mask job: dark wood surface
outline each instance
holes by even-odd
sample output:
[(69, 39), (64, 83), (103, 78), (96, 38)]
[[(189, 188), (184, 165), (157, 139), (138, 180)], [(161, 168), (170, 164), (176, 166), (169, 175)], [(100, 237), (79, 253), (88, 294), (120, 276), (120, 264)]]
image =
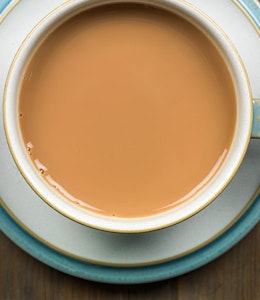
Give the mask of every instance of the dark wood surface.
[(0, 231), (0, 300), (39, 300), (43, 299), (50, 300), (63, 300), (70, 299), (75, 300), (94, 299), (101, 300), (117, 299), (121, 300), (130, 299), (137, 300), (142, 299), (164, 299), (191, 300), (195, 299), (208, 300), (241, 300), (260, 300), (260, 222), (246, 237), (235, 246), (223, 255), (210, 263), (194, 271), (176, 278), (154, 283), (138, 285), (130, 285), (122, 286), (97, 283), (77, 278), (64, 274), (45, 265), (33, 258), (15, 245)]

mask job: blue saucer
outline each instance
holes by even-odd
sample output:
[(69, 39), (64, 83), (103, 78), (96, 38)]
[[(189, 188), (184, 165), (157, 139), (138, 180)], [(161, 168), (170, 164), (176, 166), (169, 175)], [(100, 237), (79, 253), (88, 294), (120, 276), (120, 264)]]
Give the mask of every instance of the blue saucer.
[(47, 247), (32, 237), (26, 232), (0, 207), (0, 220), (1, 218), (0, 228), (12, 241), (25, 251), (42, 262), (56, 269), (68, 274), (85, 279), (101, 282), (119, 284), (125, 284), (144, 283), (162, 280), (178, 276), (191, 271), (208, 263), (221, 255), (237, 243), (260, 221), (260, 195), (259, 195), (247, 211), (231, 228), (213, 242), (201, 249), (181, 258), (169, 262), (151, 266), (130, 268), (112, 267), (100, 266), (76, 260), (59, 253)]

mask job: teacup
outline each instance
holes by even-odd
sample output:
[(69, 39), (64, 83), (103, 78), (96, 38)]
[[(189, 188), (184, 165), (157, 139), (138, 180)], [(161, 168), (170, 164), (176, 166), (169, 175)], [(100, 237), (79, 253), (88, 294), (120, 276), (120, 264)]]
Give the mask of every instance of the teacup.
[[(234, 176), (243, 160), (250, 138), (259, 136), (259, 101), (252, 99), (250, 87), (244, 66), (235, 48), (221, 29), (198, 9), (182, 1), (151, 0), (87, 1), (80, 0), (67, 3), (53, 11), (36, 26), (25, 40), (18, 51), (9, 72), (5, 90), (4, 109), (4, 122), (8, 143), (16, 164), (30, 186), (46, 203), (65, 216), (77, 222), (98, 229), (115, 232), (142, 232), (155, 230), (178, 223), (194, 215), (211, 203), (225, 188)], [(103, 45), (107, 47), (98, 58), (86, 57), (87, 65), (83, 68), (92, 70), (90, 75), (83, 73), (88, 79), (82, 85), (83, 89), (72, 87), (72, 92), (64, 92), (67, 78), (62, 81), (62, 73), (71, 73), (63, 71), (55, 77), (49, 71), (67, 50), (70, 39), (75, 45), (74, 39), (82, 37), (82, 31), (74, 33), (74, 24), (86, 24), (88, 38), (83, 52), (95, 54), (101, 50)], [(60, 122), (51, 116), (60, 103), (65, 107), (70, 101), (67, 112), (76, 116), (70, 124), (65, 117)], [(98, 69), (92, 61), (100, 62), (108, 52), (112, 54), (105, 62), (117, 61), (116, 65), (110, 64), (112, 71), (118, 73), (116, 81), (106, 72), (108, 68)], [(59, 127), (65, 141), (74, 139), (67, 147), (69, 156), (62, 160), (64, 144), (59, 145), (60, 137), (55, 132), (50, 143), (53, 127)], [(66, 98), (68, 93), (84, 94), (85, 83), (92, 100), (75, 102)], [(80, 68), (85, 58), (74, 62), (75, 53), (72, 58), (61, 61), (58, 70), (67, 62)], [(171, 89), (173, 70), (182, 79)], [(60, 102), (55, 103), (57, 87), (60, 83), (61, 93)], [(79, 137), (86, 132), (87, 144), (77, 137), (75, 131), (81, 131)], [(81, 197), (72, 193), (73, 188), (87, 193)], [(140, 83), (138, 89), (148, 82), (146, 90), (137, 91), (135, 81)], [(46, 93), (45, 99), (50, 98), (49, 106), (38, 96)], [(121, 93), (116, 101), (114, 90), (121, 86)], [(102, 89), (113, 95), (109, 98), (102, 96)], [(92, 89), (91, 84), (96, 87), (98, 82), (91, 79), (102, 81), (101, 87)], [(184, 97), (182, 91), (190, 89), (192, 94)], [(146, 36), (150, 37), (143, 57)], [(170, 55), (178, 46), (180, 41), (182, 47), (174, 54)], [(121, 107), (122, 93), (128, 94)], [(65, 172), (69, 173), (64, 182), (60, 180)], [(53, 83), (52, 93), (45, 87)], [(201, 113), (211, 100), (209, 110)], [(161, 81), (153, 84), (156, 74)], [(175, 58), (186, 53), (182, 60)], [(178, 123), (171, 123), (172, 119), (179, 119)], [(159, 52), (160, 61), (154, 59)], [(198, 56), (200, 60), (193, 59), (193, 54)], [(182, 65), (189, 60), (186, 69)], [(49, 130), (43, 127), (50, 123)], [(72, 164), (77, 165), (72, 173)], [(180, 60), (181, 67), (175, 69)], [(65, 40), (58, 44), (63, 35)], [(163, 90), (159, 92), (156, 83)], [(80, 120), (76, 128), (72, 126)], [(74, 153), (71, 148), (79, 148)], [(206, 83), (198, 88), (200, 82)], [(178, 85), (182, 86), (177, 94)], [(76, 146), (76, 139), (81, 142)], [(185, 147), (178, 147), (185, 142)], [(84, 46), (80, 39), (79, 45)], [(149, 97), (144, 97), (149, 91)], [(193, 96), (195, 101), (189, 101)]]

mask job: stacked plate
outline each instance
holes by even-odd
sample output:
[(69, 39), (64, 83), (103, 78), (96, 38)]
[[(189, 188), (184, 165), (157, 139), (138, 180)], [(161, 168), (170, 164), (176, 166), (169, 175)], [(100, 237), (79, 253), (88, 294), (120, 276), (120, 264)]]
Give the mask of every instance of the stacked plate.
[[(260, 154), (260, 140), (251, 140), (246, 156), (237, 174), (221, 195), (205, 209), (191, 218), (179, 224), (155, 232), (132, 234), (112, 233), (95, 230), (71, 221), (55, 211), (39, 198), (28, 185), (18, 170), (11, 156), (5, 137), (1, 111), (0, 138), (0, 196), (1, 200), (0, 213), (0, 226), (3, 232), (20, 247), (39, 260), (59, 270), (72, 275), (91, 280), (113, 283), (138, 283), (155, 281), (177, 276), (195, 269), (209, 262), (222, 254), (244, 237), (260, 220), (260, 166), (259, 162)], [(260, 6), (258, 1), (240, 1), (216, 0), (208, 2), (201, 0), (190, 0), (189, 2), (203, 11), (224, 30), (238, 50), (248, 74), (254, 98), (260, 98), (260, 58), (259, 54), (260, 46)], [(63, 0), (42, 1), (38, 0), (18, 1), (5, 0), (0, 3), (0, 40), (4, 41), (1, 45), (0, 70), (0, 99), (3, 99), (4, 87), (8, 71), (15, 54), (25, 37), (39, 21), (54, 9), (67, 2)]]

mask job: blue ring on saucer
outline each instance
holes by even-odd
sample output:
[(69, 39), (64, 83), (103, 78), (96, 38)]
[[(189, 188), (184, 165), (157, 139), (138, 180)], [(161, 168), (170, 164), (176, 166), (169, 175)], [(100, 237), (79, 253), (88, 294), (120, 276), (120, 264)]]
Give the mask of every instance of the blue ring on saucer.
[(0, 16), (1, 14), (8, 6), (10, 4), (14, 1), (12, 0), (1, 0), (0, 5)]
[(31, 236), (25, 231), (0, 207), (0, 228), (12, 241), (29, 254), (47, 265), (65, 273), (81, 278), (93, 281), (117, 284), (132, 284), (153, 282), (175, 277), (196, 269), (212, 261), (224, 253), (232, 247), (244, 237), (260, 220), (260, 194), (256, 199), (242, 217), (228, 230), (221, 236), (206, 246), (184, 257), (165, 263), (149, 266), (128, 268), (101, 266), (80, 261), (62, 254), (46, 246)]
[(240, 4), (243, 9), (245, 9), (245, 10), (248, 14), (253, 20), (260, 29), (260, 3), (256, 4), (257, 0), (251, 1), (253, 0), (237, 0), (238, 4)]

